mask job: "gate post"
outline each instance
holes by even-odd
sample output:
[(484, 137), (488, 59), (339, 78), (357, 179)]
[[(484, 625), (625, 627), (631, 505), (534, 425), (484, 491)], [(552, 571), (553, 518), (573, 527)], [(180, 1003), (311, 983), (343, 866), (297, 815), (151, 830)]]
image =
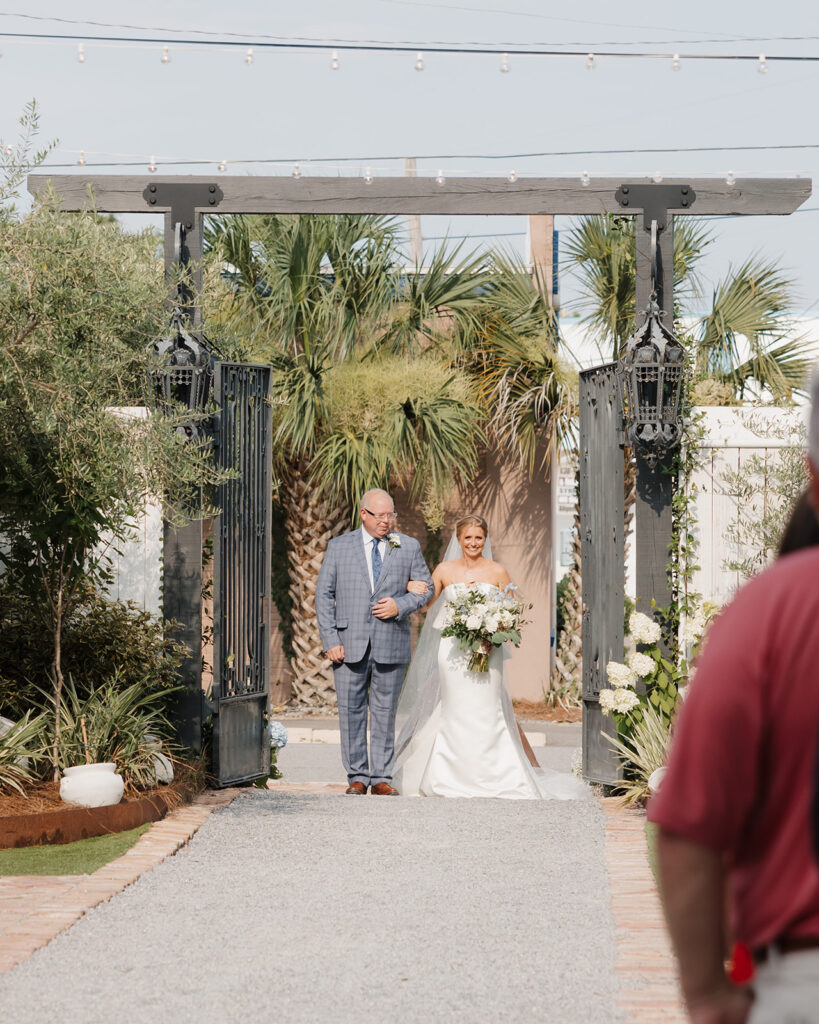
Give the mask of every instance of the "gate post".
[(582, 734), (583, 776), (592, 782), (615, 784), (621, 776), (619, 760), (608, 739), (616, 731), (612, 719), (602, 715), (599, 703), (599, 691), (607, 686), (606, 666), (609, 660), (622, 661), (624, 646), (624, 516), (623, 407), (616, 364), (612, 363), (580, 372), (580, 473), (581, 563), (583, 606), (582, 633), (582, 679), (583, 713)]

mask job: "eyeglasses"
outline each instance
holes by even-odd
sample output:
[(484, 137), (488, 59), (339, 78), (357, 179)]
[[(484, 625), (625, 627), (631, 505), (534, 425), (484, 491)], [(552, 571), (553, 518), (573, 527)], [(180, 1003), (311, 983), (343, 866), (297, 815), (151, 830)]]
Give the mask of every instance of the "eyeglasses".
[(381, 513), (375, 513), (363, 506), (363, 511), (367, 512), (372, 518), (383, 521), (388, 521), (395, 518), (396, 514), (395, 512)]

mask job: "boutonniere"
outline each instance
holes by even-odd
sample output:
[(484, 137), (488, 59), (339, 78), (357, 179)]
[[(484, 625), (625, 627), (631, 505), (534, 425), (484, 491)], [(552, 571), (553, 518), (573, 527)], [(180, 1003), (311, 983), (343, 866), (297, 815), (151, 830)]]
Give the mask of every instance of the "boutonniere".
[(388, 533), (387, 538), (388, 542), (391, 549), (398, 548), (401, 546), (400, 537), (395, 531)]

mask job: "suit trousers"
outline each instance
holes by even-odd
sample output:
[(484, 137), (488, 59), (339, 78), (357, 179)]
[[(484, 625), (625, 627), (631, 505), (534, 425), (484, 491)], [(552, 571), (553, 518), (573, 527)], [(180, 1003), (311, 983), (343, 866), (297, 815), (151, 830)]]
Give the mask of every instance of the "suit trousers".
[[(358, 662), (350, 664), (343, 662), (333, 667), (338, 703), (342, 761), (350, 783), (357, 781), (367, 785), (391, 781), (394, 759), (396, 710), (407, 664), (384, 664), (373, 661), (369, 646), (365, 657)], [(368, 754), (367, 736), (368, 710), (369, 715), (370, 741)]]

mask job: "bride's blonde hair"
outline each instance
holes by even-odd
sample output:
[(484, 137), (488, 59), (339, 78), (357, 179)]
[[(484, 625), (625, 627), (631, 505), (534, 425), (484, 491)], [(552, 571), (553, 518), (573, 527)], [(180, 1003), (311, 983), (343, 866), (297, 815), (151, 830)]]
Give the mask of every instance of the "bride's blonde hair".
[(458, 520), (455, 525), (455, 533), (457, 538), (460, 538), (462, 531), (469, 526), (477, 526), (482, 529), (485, 537), (488, 537), (488, 528), (486, 520), (481, 516), (477, 514), (469, 514)]

